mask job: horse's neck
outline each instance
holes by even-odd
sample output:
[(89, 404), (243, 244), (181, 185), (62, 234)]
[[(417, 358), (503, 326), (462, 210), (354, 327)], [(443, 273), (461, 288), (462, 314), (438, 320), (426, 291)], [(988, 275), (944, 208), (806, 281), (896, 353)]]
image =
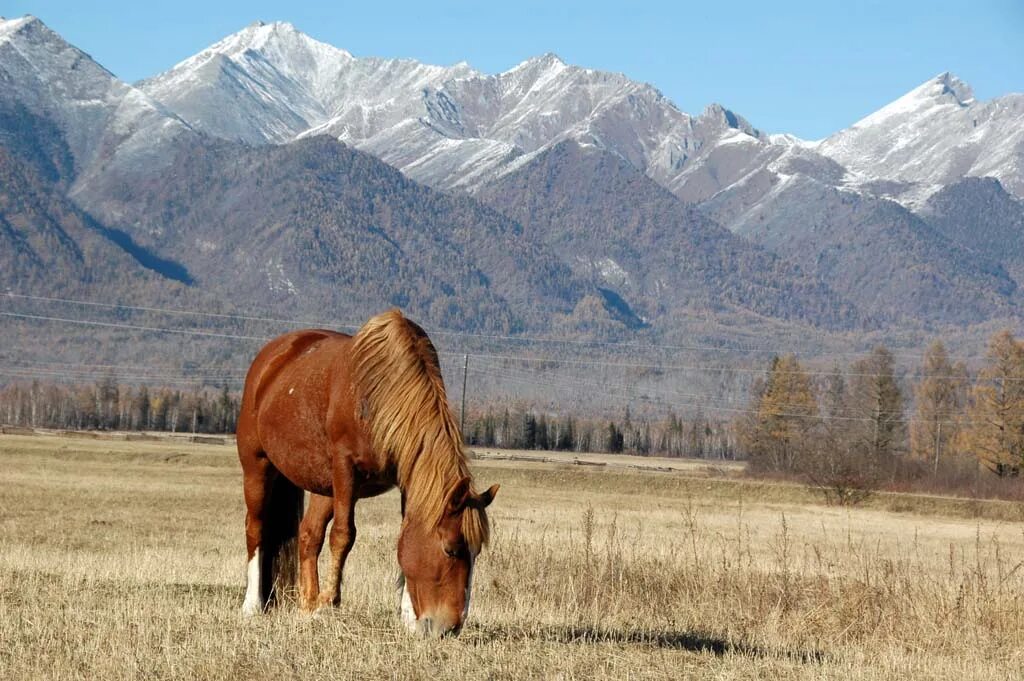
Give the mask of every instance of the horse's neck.
[[(466, 473), (458, 462), (453, 462), (450, 466), (442, 465), (436, 473), (417, 470), (421, 466), (433, 466), (435, 462), (426, 462), (420, 461), (414, 466), (408, 479), (398, 481), (401, 499), (402, 514), (404, 518), (408, 509), (412, 513), (424, 513), (424, 509), (414, 507), (418, 504), (407, 504), (407, 498), (417, 499), (422, 502), (424, 495), (416, 493), (428, 491), (420, 488), (421, 485), (435, 487), (434, 493), (439, 494), (446, 498), (448, 493), (462, 478)], [(436, 476), (441, 480), (431, 479)], [(452, 456), (459, 456), (453, 452)]]

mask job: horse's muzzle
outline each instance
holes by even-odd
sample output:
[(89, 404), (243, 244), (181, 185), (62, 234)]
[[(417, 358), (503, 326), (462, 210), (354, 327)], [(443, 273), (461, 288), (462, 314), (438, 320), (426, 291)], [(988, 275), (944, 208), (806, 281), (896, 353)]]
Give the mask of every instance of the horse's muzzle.
[(449, 624), (443, 623), (436, 619), (430, 617), (426, 617), (416, 621), (416, 631), (426, 638), (432, 638), (453, 637), (458, 636), (462, 628), (462, 623)]

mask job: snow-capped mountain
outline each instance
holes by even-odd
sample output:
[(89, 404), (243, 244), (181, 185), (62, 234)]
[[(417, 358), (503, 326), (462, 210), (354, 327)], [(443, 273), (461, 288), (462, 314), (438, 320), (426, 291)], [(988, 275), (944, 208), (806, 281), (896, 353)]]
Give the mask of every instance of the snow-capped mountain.
[(159, 141), (190, 127), (221, 138), (255, 144), (284, 142), (325, 133), (382, 158), (417, 180), (436, 187), (476, 189), (525, 164), (535, 155), (568, 139), (615, 153), (686, 201), (698, 202), (780, 178), (780, 162), (798, 174), (808, 167), (826, 168), (825, 157), (838, 165), (828, 168), (829, 183), (848, 190), (889, 197), (914, 208), (943, 186), (967, 176), (995, 176), (1011, 194), (1024, 198), (1024, 95), (1014, 94), (979, 103), (965, 83), (945, 72), (845, 130), (814, 144), (785, 134), (765, 135), (739, 116), (715, 104), (696, 117), (683, 112), (655, 88), (620, 75), (570, 65), (549, 53), (495, 75), (482, 74), (464, 63), (448, 66), (426, 65), (410, 59), (361, 58), (307, 36), (288, 23), (254, 23), (157, 76), (133, 86), (125, 84), (33, 17), (0, 21), (0, 76), (7, 84), (4, 94), (60, 123), (81, 170), (113, 158), (158, 157)]
[[(634, 82), (624, 76), (568, 65), (552, 53), (530, 59), (498, 75), (483, 75), (463, 63), (448, 67), (431, 66), (407, 59), (359, 58), (306, 36), (287, 23), (255, 23), (138, 86), (196, 128), (219, 137), (253, 143), (280, 143), (301, 137), (328, 134), (382, 158), (415, 179), (437, 187), (475, 188), (518, 166), (514, 162), (569, 139), (610, 150), (680, 194), (701, 197), (746, 170), (750, 160), (770, 146), (764, 136), (743, 119), (715, 104), (698, 117), (687, 115), (650, 85)], [(701, 173), (705, 159), (713, 168)]]
[(23, 108), (54, 123), (61, 131), (73, 158), (78, 186), (85, 185), (94, 173), (111, 166), (128, 167), (135, 163), (160, 161), (161, 143), (189, 129), (185, 123), (143, 92), (122, 82), (79, 49), (71, 45), (34, 16), (10, 20), (0, 19), (0, 103), (12, 110)]
[(140, 88), (201, 130), (222, 138), (255, 144), (287, 142), (312, 129), (333, 125), (342, 137), (349, 128), (353, 137), (361, 139), (421, 113), (414, 105), (420, 100), (423, 89), (472, 72), (465, 64), (448, 68), (423, 65), (412, 60), (356, 59), (347, 52), (315, 40), (286, 23), (256, 22), (173, 67), (168, 71), (138, 84)]
[(965, 176), (996, 176), (1011, 193), (1024, 197), (1024, 95), (1010, 95), (987, 102), (975, 101), (968, 86), (949, 73), (938, 76), (846, 130), (815, 144), (786, 134), (766, 135), (736, 114), (715, 103), (698, 116), (686, 114), (652, 86), (615, 74), (566, 64), (554, 54), (542, 54), (495, 76), (481, 73), (462, 63), (447, 67), (426, 65), (410, 59), (361, 58), (308, 37), (290, 24), (257, 22), (138, 86), (197, 129), (222, 138), (262, 144), (326, 134), (378, 156), (417, 180), (436, 187), (474, 190), (524, 165), (535, 155), (568, 139), (615, 153), (686, 201), (700, 203), (735, 185), (763, 177), (786, 156), (821, 168), (825, 156), (849, 172), (834, 180), (841, 188), (892, 197), (912, 207), (942, 186)]
[(1012, 94), (982, 102), (975, 99), (971, 87), (950, 73), (943, 73), (846, 129), (827, 138), (817, 145), (816, 151), (834, 159), (851, 171), (850, 187), (890, 195), (906, 204), (915, 206), (942, 187), (965, 177), (996, 177), (1010, 193), (1024, 197), (1024, 94)]
[[(858, 319), (969, 324), (1014, 315), (1024, 300), (1019, 253), (1000, 246), (1024, 225), (1024, 204), (999, 192), (1024, 197), (1024, 94), (977, 103), (964, 83), (944, 73), (850, 128), (817, 143), (765, 132), (718, 104), (695, 116), (682, 111), (654, 87), (617, 74), (570, 65), (549, 53), (490, 76), (463, 63), (436, 67), (407, 59), (362, 58), (313, 39), (286, 23), (254, 24), (150, 79), (127, 85), (33, 17), (0, 22), (0, 146), (60, 169), (47, 191), (72, 200), (76, 209), (163, 258), (185, 260), (218, 287), (217, 274), (238, 269), (216, 259), (241, 252), (217, 237), (219, 227), (252, 205), (264, 178), (291, 185), (264, 212), (278, 217), (265, 225), (269, 235), (307, 207), (293, 195), (315, 187), (319, 201), (293, 233), (318, 235), (325, 219), (338, 234), (363, 223), (380, 253), (410, 245), (419, 227), (387, 232), (392, 208), (377, 213), (374, 178), (397, 169), (416, 182), (393, 182), (417, 209), (470, 232), (500, 217), (511, 240), (522, 239), (558, 266), (542, 268), (566, 311), (586, 286), (608, 287), (601, 296), (656, 321), (733, 291), (733, 304), (769, 317), (849, 324)], [(317, 284), (301, 277), (302, 260), (277, 256), (248, 264), (282, 296)], [(676, 284), (688, 294), (667, 302), (649, 265), (666, 254), (665, 243), (679, 244), (672, 257), (690, 259), (689, 280)], [(581, 239), (599, 227), (622, 239), (620, 253), (610, 252), (607, 239), (595, 239), (581, 270), (576, 246), (557, 251), (541, 232), (566, 235), (570, 216)], [(313, 240), (296, 254), (330, 260), (345, 241)], [(488, 281), (509, 268), (482, 261), (480, 249), (465, 262)], [(984, 221), (962, 205), (992, 206), (996, 196), (1003, 199)], [(383, 254), (368, 266), (368, 281), (392, 266)], [(996, 178), (945, 190), (969, 175)], [(366, 153), (345, 153), (327, 136)], [(770, 286), (783, 273), (793, 288)], [(404, 226), (428, 224), (410, 213)], [(241, 220), (237, 240), (256, 220)], [(444, 194), (455, 202), (441, 211), (438, 202)], [(515, 301), (514, 287), (506, 287), (500, 297)], [(436, 263), (416, 270), (429, 279)], [(429, 251), (410, 246), (414, 259)], [(711, 221), (733, 232), (729, 239)]]

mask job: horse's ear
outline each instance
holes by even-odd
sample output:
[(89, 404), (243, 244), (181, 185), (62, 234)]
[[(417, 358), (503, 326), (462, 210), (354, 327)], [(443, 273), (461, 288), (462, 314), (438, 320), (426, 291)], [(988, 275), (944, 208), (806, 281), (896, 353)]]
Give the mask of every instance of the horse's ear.
[(456, 514), (464, 509), (471, 494), (471, 478), (467, 476), (460, 479), (452, 488), (448, 494), (446, 502), (446, 512), (449, 514)]
[(476, 496), (476, 498), (470, 504), (478, 508), (483, 509), (490, 505), (494, 499), (500, 487), (500, 484), (494, 484), (484, 492)]
[(466, 506), (482, 510), (491, 504), (500, 486), (496, 484), (480, 494), (472, 495), (467, 499)]

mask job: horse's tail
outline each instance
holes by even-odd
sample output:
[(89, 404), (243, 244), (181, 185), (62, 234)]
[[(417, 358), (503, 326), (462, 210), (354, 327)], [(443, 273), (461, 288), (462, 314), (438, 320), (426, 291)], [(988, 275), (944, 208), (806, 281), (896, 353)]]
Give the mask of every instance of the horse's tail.
[(262, 529), (261, 554), (261, 594), (263, 602), (272, 607), (287, 601), (293, 601), (298, 580), (298, 543), (299, 525), (304, 509), (304, 497), (303, 490), (286, 479), (283, 475), (277, 474), (273, 483), (265, 511)]

